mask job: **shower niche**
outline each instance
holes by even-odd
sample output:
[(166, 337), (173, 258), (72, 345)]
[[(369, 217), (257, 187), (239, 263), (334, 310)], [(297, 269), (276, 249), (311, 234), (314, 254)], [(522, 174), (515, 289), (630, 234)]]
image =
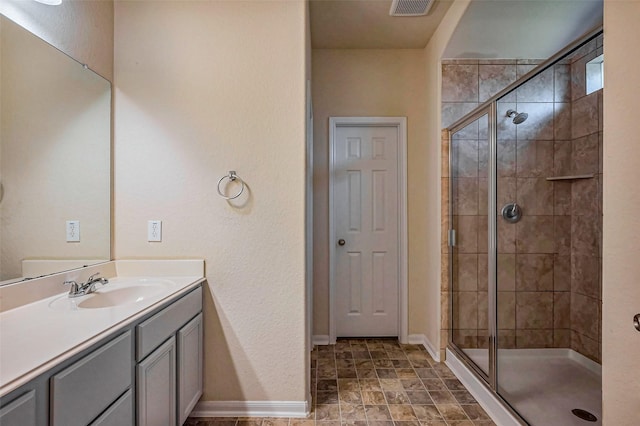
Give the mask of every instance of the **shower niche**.
[(589, 412), (596, 420), (591, 424), (602, 424), (600, 364), (601, 360), (602, 120), (602, 90), (586, 94), (586, 64), (603, 53), (602, 34), (595, 33), (548, 60), (443, 61), (443, 125), (447, 128), (448, 162), (443, 167), (443, 193), (448, 196), (449, 213), (444, 231), (449, 231), (447, 292), (448, 350), (462, 361), (516, 417), (531, 425), (577, 425), (585, 423), (576, 413)]

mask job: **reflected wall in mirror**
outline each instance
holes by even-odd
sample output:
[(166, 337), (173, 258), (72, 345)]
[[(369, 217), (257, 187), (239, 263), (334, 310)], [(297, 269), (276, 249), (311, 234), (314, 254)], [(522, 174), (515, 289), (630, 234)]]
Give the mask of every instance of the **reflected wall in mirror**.
[[(110, 260), (111, 185), (110, 156), (111, 147), (111, 87), (109, 82), (5, 17), (0, 15), (0, 238), (0, 280), (5, 284), (19, 279), (30, 278)], [(67, 221), (79, 221), (79, 241), (68, 241)]]

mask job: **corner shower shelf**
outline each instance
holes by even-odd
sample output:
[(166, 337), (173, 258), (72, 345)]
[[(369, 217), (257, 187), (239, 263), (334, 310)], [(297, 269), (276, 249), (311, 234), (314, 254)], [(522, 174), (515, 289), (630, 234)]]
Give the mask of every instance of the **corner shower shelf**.
[(577, 175), (559, 176), (547, 177), (546, 180), (549, 181), (573, 180), (584, 179), (590, 179), (595, 177), (595, 175), (593, 174), (586, 174), (582, 175)]

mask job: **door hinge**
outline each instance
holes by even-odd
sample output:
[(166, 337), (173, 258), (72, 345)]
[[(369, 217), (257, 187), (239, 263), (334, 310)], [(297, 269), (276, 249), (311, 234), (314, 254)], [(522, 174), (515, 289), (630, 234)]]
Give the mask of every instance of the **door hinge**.
[(456, 244), (456, 233), (454, 229), (450, 229), (448, 232), (448, 245), (452, 247), (454, 247)]

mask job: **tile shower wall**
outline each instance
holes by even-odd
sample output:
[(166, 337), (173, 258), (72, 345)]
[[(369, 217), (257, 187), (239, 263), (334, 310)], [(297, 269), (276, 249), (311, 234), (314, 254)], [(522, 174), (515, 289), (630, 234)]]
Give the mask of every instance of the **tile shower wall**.
[(570, 312), (571, 348), (599, 363), (601, 359), (602, 325), (601, 321), (602, 293), (602, 254), (601, 250), (602, 236), (602, 146), (603, 136), (602, 101), (603, 91), (599, 90), (587, 95), (585, 89), (586, 85), (585, 64), (603, 53), (602, 38), (598, 38), (585, 46), (572, 57), (571, 64), (571, 160), (564, 162), (565, 172), (575, 175), (594, 175), (592, 179), (575, 180), (562, 189), (565, 208), (570, 204), (566, 199), (570, 193), (571, 235), (570, 267), (564, 269), (570, 273)]
[[(508, 107), (530, 114), (525, 122), (517, 126), (510, 122), (505, 130), (498, 133), (505, 147), (499, 145), (498, 150), (504, 152), (499, 168), (499, 176), (506, 191), (523, 209), (523, 218), (514, 226), (498, 220), (503, 229), (498, 231), (505, 244), (498, 255), (504, 257), (498, 267), (504, 267), (507, 258), (512, 266), (500, 275), (514, 284), (508, 288), (499, 288), (498, 313), (511, 321), (501, 323), (503, 335), (499, 343), (500, 348), (534, 348), (569, 347), (569, 336), (567, 320), (570, 314), (566, 290), (570, 284), (561, 277), (556, 277), (556, 267), (562, 271), (561, 257), (570, 252), (570, 219), (556, 211), (554, 200), (555, 183), (546, 179), (557, 175), (554, 165), (556, 147), (565, 146), (570, 138), (570, 114), (570, 65), (563, 62), (553, 66), (520, 87), (507, 97), (509, 102), (499, 102), (498, 109), (501, 115)], [(535, 68), (536, 64), (530, 63), (516, 66), (519, 77)], [(508, 199), (498, 199), (498, 206), (502, 206)]]
[[(584, 47), (570, 59), (557, 64), (503, 99), (498, 105), (498, 206), (516, 200), (526, 212), (517, 225), (498, 221), (498, 312), (499, 346), (505, 348), (569, 347), (599, 362), (600, 293), (601, 177), (598, 161), (602, 144), (600, 119), (601, 91), (585, 97), (584, 63), (596, 56), (601, 40)], [(447, 238), (442, 241), (443, 266), (442, 283), (442, 334), (448, 334), (449, 297), (453, 298), (455, 316), (453, 326), (454, 340), (463, 348), (487, 348), (487, 342), (487, 211), (487, 166), (488, 148), (484, 126), (466, 128), (454, 149), (454, 158), (475, 159), (465, 164), (454, 161), (458, 178), (453, 182), (454, 225), (465, 242), (457, 248), (454, 263), (456, 289), (449, 293)], [(457, 60), (443, 62), (443, 128), (448, 126), (536, 66), (537, 60)], [(443, 215), (443, 238), (449, 228), (447, 211), (449, 190), (448, 137), (443, 131), (442, 171)], [(546, 177), (594, 172), (596, 179), (556, 182), (547, 181)], [(517, 127), (503, 115), (511, 108), (529, 113), (529, 119)], [(477, 168), (471, 174), (468, 166)]]

